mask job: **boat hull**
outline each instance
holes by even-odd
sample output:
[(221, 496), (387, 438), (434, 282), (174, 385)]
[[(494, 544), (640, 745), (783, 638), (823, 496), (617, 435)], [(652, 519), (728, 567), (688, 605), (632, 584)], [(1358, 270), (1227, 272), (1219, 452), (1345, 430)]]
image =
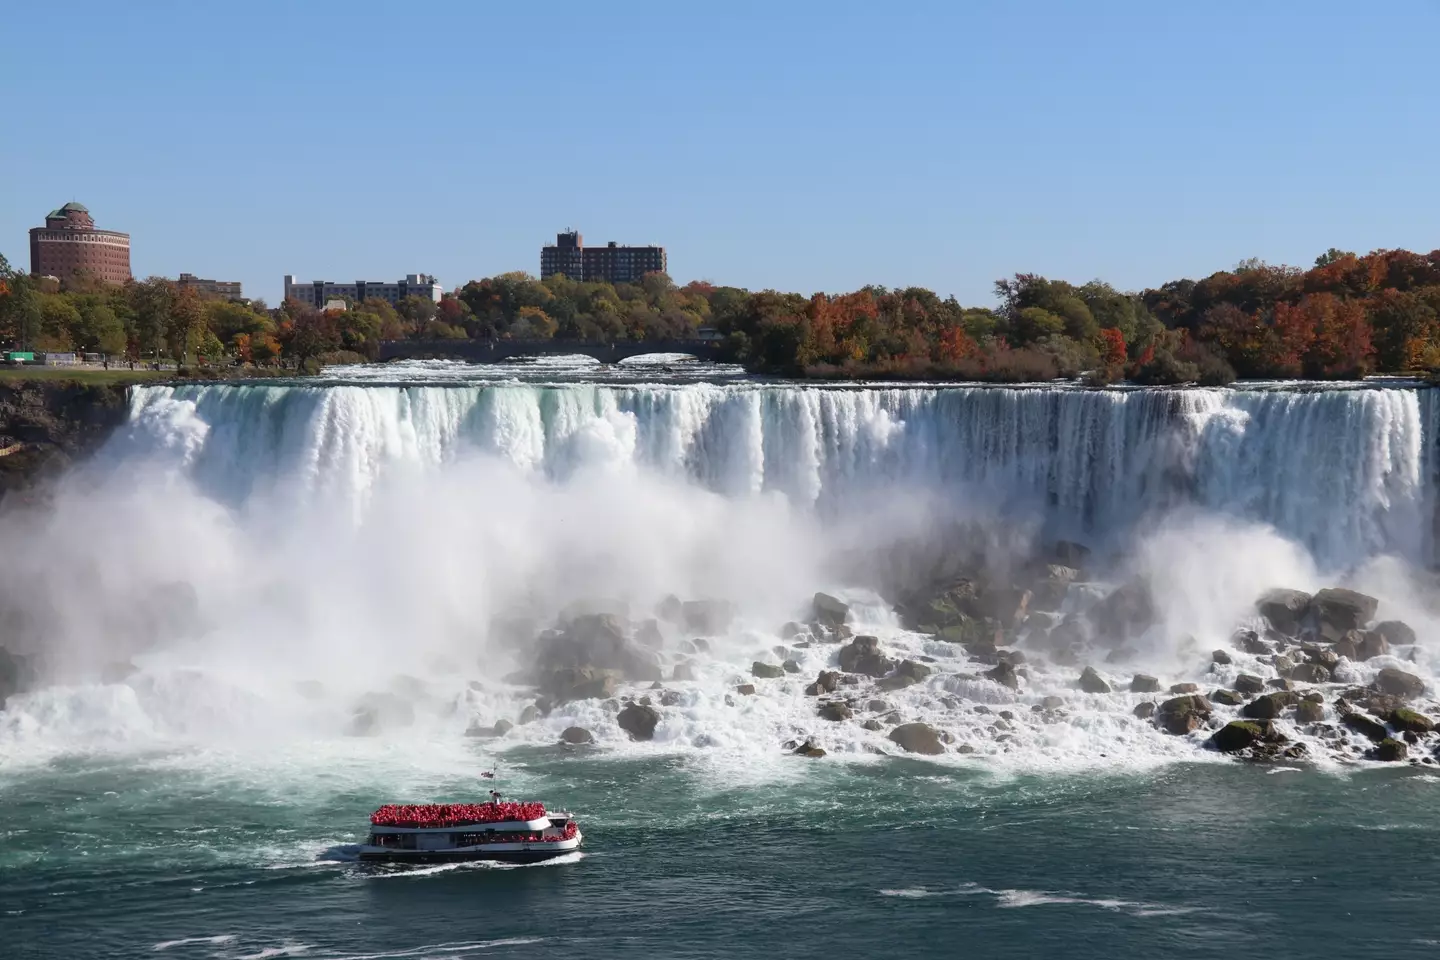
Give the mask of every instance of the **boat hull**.
[(367, 862), (430, 864), (475, 861), (489, 861), (521, 864), (542, 862), (580, 850), (584, 836), (578, 832), (573, 838), (548, 842), (512, 843), (494, 843), (461, 848), (419, 849), (401, 849), (368, 845), (362, 846), (358, 854), (360, 861)]
[(453, 851), (403, 851), (361, 852), (358, 858), (363, 862), (400, 864), (404, 863), (429, 864), (480, 861), (526, 864), (542, 862), (556, 858), (578, 850), (578, 846), (569, 850), (479, 851), (475, 850)]

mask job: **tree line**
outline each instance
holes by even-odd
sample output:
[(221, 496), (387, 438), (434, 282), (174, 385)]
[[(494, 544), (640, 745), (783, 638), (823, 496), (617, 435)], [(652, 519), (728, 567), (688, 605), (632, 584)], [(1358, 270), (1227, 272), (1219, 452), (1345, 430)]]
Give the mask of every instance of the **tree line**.
[(758, 292), (701, 282), (678, 286), (663, 274), (649, 274), (633, 285), (575, 281), (559, 275), (541, 280), (520, 271), (469, 282), (438, 302), (413, 296), (394, 305), (376, 297), (325, 312), (293, 300), (271, 310), (262, 302), (209, 301), (160, 277), (109, 286), (81, 281), (63, 286), (11, 270), (0, 257), (0, 344), (194, 362), (316, 367), (326, 361), (375, 359), (382, 341), (477, 339), (676, 340), (713, 330), (732, 359), (757, 372), (788, 376), (929, 378), (1023, 382), (1082, 376), (1092, 383), (1226, 383), (1238, 377), (1349, 379), (1371, 374), (1440, 370), (1440, 255), (1386, 249), (1363, 255), (1331, 249), (1306, 270), (1251, 260), (1199, 280), (1178, 280), (1139, 293), (1120, 291), (1098, 279), (1081, 285), (1024, 273), (996, 282), (996, 306), (965, 306), (926, 289), (870, 286), (845, 294)]

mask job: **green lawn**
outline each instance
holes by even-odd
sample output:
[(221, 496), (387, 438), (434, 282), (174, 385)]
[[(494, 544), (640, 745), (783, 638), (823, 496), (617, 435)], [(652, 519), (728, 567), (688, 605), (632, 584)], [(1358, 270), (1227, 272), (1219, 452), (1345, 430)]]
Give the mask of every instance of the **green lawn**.
[(0, 365), (0, 384), (13, 384), (31, 381), (64, 382), (104, 386), (125, 385), (151, 380), (176, 377), (175, 371), (131, 370), (124, 368), (102, 369), (50, 367), (15, 367)]

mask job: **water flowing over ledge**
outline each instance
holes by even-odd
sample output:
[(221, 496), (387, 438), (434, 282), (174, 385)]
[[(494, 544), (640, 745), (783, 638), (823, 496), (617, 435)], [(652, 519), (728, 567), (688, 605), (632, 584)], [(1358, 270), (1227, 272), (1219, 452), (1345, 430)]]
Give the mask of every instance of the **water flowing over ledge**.
[(922, 490), (966, 502), (1044, 517), (1056, 532), (1099, 540), (1121, 535), (1157, 512), (1185, 505), (1270, 525), (1308, 549), (1323, 566), (1343, 567), (1384, 552), (1430, 562), (1436, 465), (1437, 391), (1412, 388), (1111, 390), (967, 387), (845, 389), (758, 383), (533, 384), (511, 382), (486, 384), (191, 386), (140, 387), (134, 391), (130, 428), (114, 444), (121, 457), (166, 455), (219, 501), (243, 509), (261, 490), (296, 504), (341, 500), (362, 516), (370, 492), (390, 474), (440, 468), (462, 457), (488, 455), (545, 478), (562, 481), (590, 469), (641, 469), (733, 498), (775, 492), (823, 517), (837, 515), (877, 494)]

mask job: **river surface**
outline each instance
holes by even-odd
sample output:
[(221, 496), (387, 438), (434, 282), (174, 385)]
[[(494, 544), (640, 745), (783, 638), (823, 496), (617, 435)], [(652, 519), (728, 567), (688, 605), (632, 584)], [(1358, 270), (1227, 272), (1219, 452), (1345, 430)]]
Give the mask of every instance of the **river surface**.
[[(607, 367), (572, 361), (484, 368), (432, 363), (332, 370), (320, 382), (139, 388), (128, 426), (39, 513), (0, 518), (0, 536), (37, 545), (0, 560), (17, 634), (44, 662), (44, 681), (0, 710), (0, 956), (22, 960), (97, 958), (863, 957), (1436, 956), (1440, 945), (1440, 766), (1374, 764), (1338, 750), (1295, 765), (1239, 764), (1133, 717), (1130, 672), (1223, 687), (1260, 663), (1212, 664), (1267, 586), (1360, 585), (1418, 631), (1414, 648), (1347, 668), (1357, 684), (1388, 663), (1422, 675), (1434, 697), (1433, 529), (1437, 408), (1431, 392), (1394, 384), (1143, 391), (881, 385), (817, 387), (748, 379), (735, 369), (676, 361)], [(850, 562), (893, 533), (922, 534), (941, 519), (992, 523), (996, 544), (1064, 535), (1089, 542), (1112, 565), (1071, 591), (1076, 603), (1139, 569), (1161, 587), (1161, 621), (1129, 647), (1113, 693), (1077, 693), (1074, 666), (1035, 661), (1019, 692), (974, 677), (963, 658), (904, 628)], [(737, 620), (697, 653), (689, 634), (666, 629), (661, 657), (692, 666), (650, 743), (632, 743), (600, 700), (566, 704), (496, 740), (466, 735), (475, 725), (516, 718), (534, 695), (507, 679), (517, 655), (486, 625), (517, 608), (552, 616), (579, 597), (624, 597), (639, 618), (667, 593), (734, 600)], [(370, 811), (383, 802), (473, 800), (491, 787), (575, 812), (587, 837), (584, 852), (544, 865), (375, 868), (354, 860)], [(836, 658), (833, 645), (788, 650), (801, 672), (735, 692), (819, 588), (849, 599), (858, 625), (899, 655), (932, 658), (928, 682), (887, 695), (886, 709), (946, 730), (955, 745), (934, 760), (899, 756), (881, 730), (819, 720), (802, 686)], [(355, 714), (382, 690), (389, 699), (377, 727), (357, 737)], [(830, 754), (816, 761), (790, 755), (782, 744), (809, 735)], [(596, 746), (557, 745), (569, 725), (593, 730)]]

